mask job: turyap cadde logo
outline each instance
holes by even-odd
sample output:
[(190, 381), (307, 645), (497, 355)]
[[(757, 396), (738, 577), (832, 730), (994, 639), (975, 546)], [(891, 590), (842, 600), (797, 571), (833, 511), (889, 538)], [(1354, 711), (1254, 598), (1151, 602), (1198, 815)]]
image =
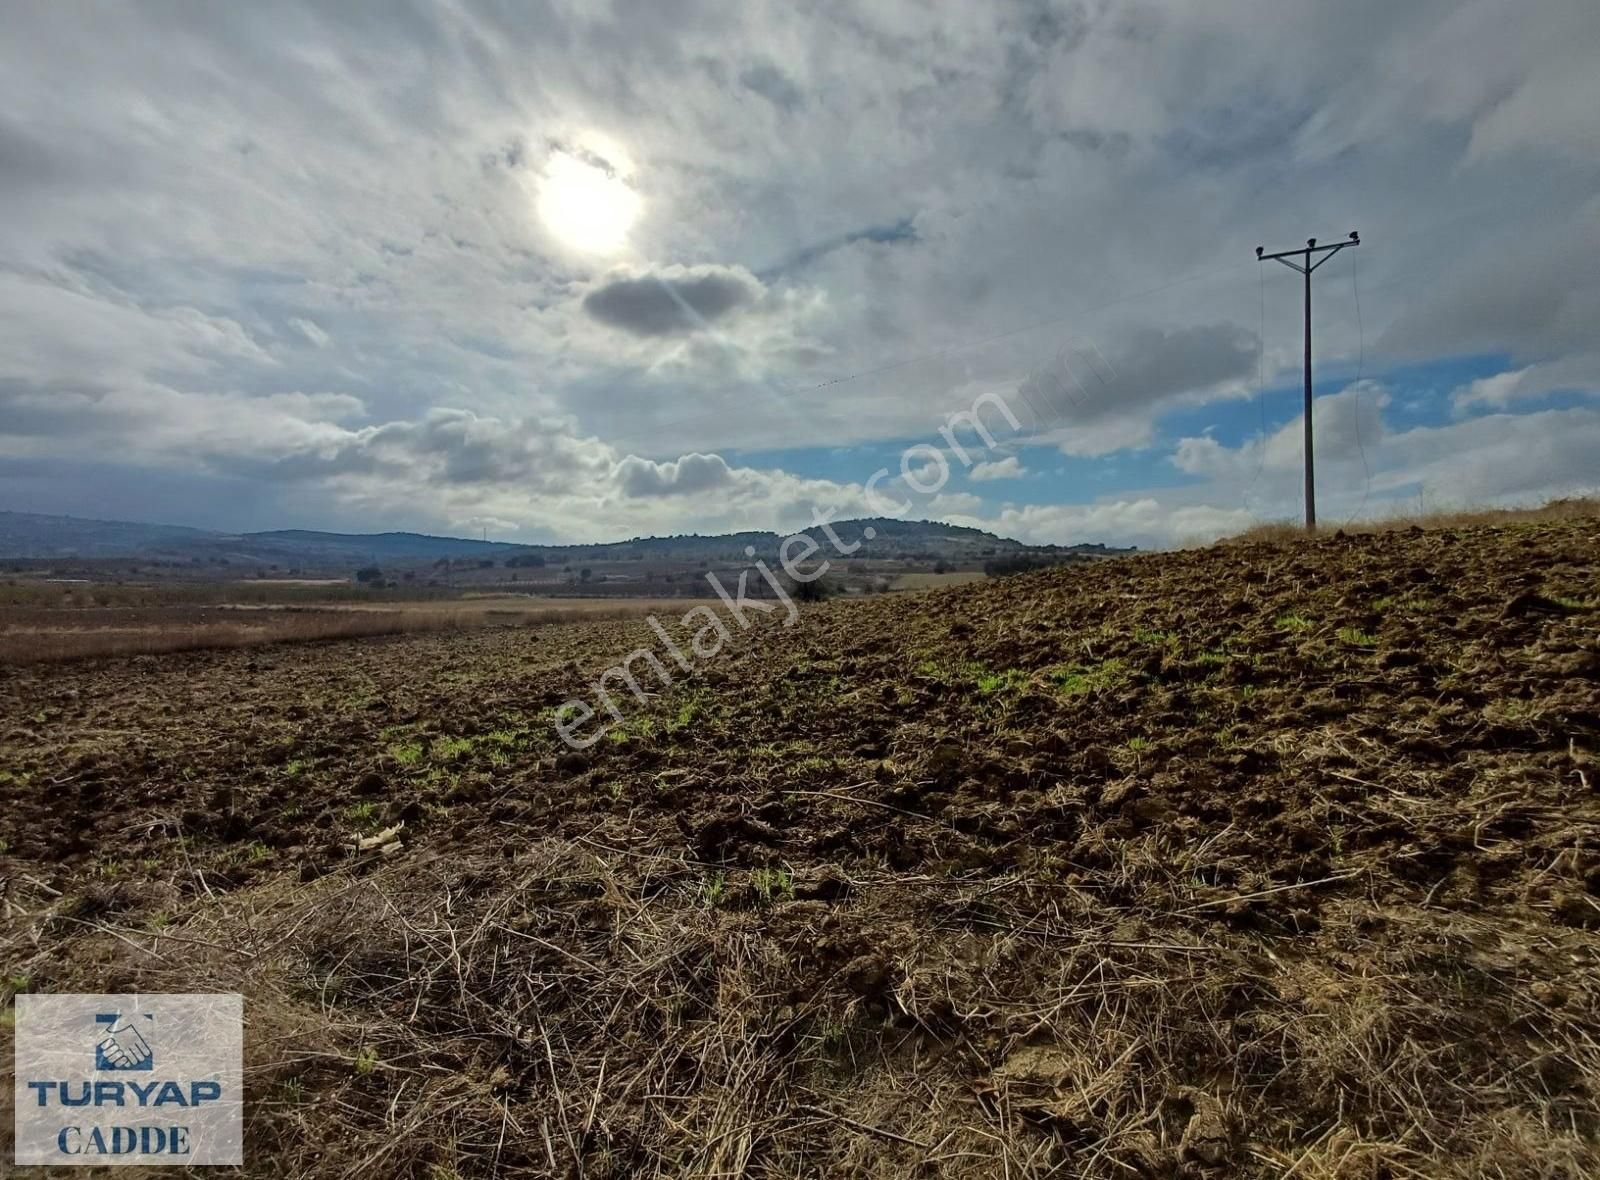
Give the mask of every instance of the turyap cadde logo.
[(96, 1014), (95, 1019), (97, 1024), (105, 1025), (108, 1031), (95, 1047), (96, 1069), (112, 1071), (152, 1071), (154, 1067), (153, 1052), (141, 1029), (147, 1029), (153, 1024), (154, 1016), (148, 1013), (140, 1014), (132, 1019), (124, 1019), (120, 1013)]
[(237, 995), (22, 995), (16, 997), (15, 1076), (16, 1163), (31, 1165), (233, 1165), (242, 1164), (242, 998)]

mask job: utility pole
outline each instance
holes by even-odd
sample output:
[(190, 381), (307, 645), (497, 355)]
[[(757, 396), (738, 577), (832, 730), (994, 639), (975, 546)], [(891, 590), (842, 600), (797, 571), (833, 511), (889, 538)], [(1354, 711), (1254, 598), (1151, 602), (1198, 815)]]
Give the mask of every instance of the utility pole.
[[(1319, 247), (1315, 238), (1308, 239), (1305, 248), (1266, 254), (1263, 247), (1257, 245), (1255, 253), (1259, 261), (1276, 260), (1304, 275), (1304, 481), (1305, 524), (1308, 532), (1315, 532), (1316, 524), (1313, 434), (1312, 323), (1311, 307), (1312, 273), (1342, 248), (1360, 245), (1359, 232), (1351, 231), (1347, 240)], [(1312, 254), (1323, 255), (1313, 265)], [(1290, 261), (1295, 257), (1303, 257), (1303, 262)]]

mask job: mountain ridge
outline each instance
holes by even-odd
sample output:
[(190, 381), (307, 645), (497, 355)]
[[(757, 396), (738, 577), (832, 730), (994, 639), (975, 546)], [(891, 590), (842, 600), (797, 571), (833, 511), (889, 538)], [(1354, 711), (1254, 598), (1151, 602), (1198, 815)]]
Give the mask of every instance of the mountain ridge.
[[(0, 511), (0, 559), (19, 560), (142, 558), (224, 558), (249, 564), (347, 564), (353, 562), (426, 562), (430, 560), (541, 555), (573, 560), (642, 557), (710, 558), (739, 557), (747, 547), (770, 553), (788, 534), (770, 530), (641, 536), (619, 541), (560, 544), (506, 542), (401, 531), (345, 533), (305, 529), (283, 529), (233, 533), (182, 526), (7, 511)], [(886, 555), (914, 551), (937, 557), (1029, 551), (1104, 553), (1125, 551), (1099, 544), (1035, 546), (969, 526), (873, 517), (831, 522), (828, 526), (851, 541), (872, 527), (874, 552)], [(827, 544), (826, 528), (816, 526), (798, 531)]]

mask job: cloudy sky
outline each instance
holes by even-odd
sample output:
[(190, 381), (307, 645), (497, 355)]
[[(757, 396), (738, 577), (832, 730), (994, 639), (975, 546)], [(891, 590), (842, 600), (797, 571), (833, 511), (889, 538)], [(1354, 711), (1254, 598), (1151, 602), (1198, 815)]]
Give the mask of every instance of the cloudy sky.
[[(1536, 499), (1600, 484), (1600, 7), (1591, 0), (1238, 0), (1058, 3), (450, 2), (278, 3), (9, 4), (0, 56), (0, 508), (242, 529), (285, 527), (479, 533), (529, 543), (804, 524), (813, 506), (860, 516), (890, 504), (1036, 541), (1181, 543), (1299, 512), (1301, 279), (1253, 253), (1362, 233), (1316, 275), (1321, 516)], [(1043, 385), (1074, 390), (1062, 413), (1030, 416), (937, 471), (938, 427), (987, 391), (1009, 398)]]

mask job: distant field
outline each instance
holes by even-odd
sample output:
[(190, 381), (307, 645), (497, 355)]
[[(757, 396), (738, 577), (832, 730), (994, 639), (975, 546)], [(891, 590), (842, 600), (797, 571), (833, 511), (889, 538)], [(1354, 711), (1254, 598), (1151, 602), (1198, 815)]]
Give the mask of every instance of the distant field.
[(347, 579), (244, 579), (179, 582), (120, 580), (53, 579), (21, 577), (0, 581), (0, 610), (23, 609), (85, 610), (99, 608), (203, 607), (230, 604), (301, 605), (313, 606), (339, 602), (453, 601), (457, 592), (444, 587), (408, 586), (391, 590), (360, 586)]
[(348, 585), (348, 578), (267, 578), (251, 579), (247, 584), (258, 586), (325, 586)]
[[(621, 618), (654, 612), (682, 614), (694, 600), (681, 598), (631, 597), (565, 597), (534, 595), (468, 593), (450, 600), (378, 601), (372, 602), (344, 601), (319, 605), (316, 609), (339, 612), (428, 614), (442, 612), (460, 616), (497, 615), (529, 616), (539, 621), (576, 621), (592, 618)], [(222, 603), (218, 609), (245, 612), (299, 612), (307, 608), (290, 604), (254, 603)]]
[(918, 590), (960, 585), (986, 580), (988, 575), (980, 571), (956, 571), (958, 572), (936, 573), (931, 572), (903, 574), (896, 578), (890, 588), (894, 590)]
[(321, 603), (314, 605), (262, 602), (191, 605), (61, 608), (0, 608), (0, 664), (215, 648), (227, 648), (490, 626), (535, 626), (569, 622), (633, 618), (655, 613), (681, 615), (689, 600), (641, 598), (573, 599), (498, 595), (446, 600)]

